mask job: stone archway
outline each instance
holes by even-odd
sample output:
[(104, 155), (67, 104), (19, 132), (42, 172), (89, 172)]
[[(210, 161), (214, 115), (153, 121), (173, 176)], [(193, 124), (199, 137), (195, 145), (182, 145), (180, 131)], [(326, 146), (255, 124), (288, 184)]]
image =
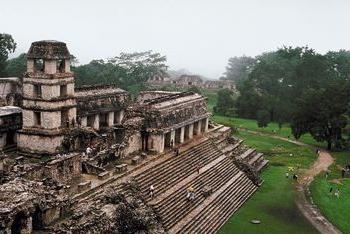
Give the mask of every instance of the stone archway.
[(29, 217), (22, 211), (18, 213), (17, 213), (11, 226), (11, 234), (19, 234), (32, 233), (32, 218), (30, 215)]

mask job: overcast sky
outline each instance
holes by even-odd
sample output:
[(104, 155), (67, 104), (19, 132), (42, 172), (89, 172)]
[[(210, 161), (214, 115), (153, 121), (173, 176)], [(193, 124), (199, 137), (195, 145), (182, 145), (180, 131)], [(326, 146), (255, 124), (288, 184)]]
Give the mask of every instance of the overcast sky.
[(108, 58), (123, 52), (129, 52), (151, 50), (159, 52), (167, 56), (170, 69), (176, 69), (185, 68), (192, 72), (212, 78), (218, 78), (224, 71), (229, 57), (245, 55), (254, 56), (262, 52), (273, 50), (284, 45), (298, 46), (307, 45), (322, 53), (329, 50), (350, 49), (350, 0), (207, 0), (73, 0), (0, 0), (0, 32), (10, 33), (18, 43), (17, 54), (28, 50), (31, 42), (46, 39), (53, 39), (66, 42), (71, 53), (75, 55), (81, 63), (87, 63), (94, 58)]

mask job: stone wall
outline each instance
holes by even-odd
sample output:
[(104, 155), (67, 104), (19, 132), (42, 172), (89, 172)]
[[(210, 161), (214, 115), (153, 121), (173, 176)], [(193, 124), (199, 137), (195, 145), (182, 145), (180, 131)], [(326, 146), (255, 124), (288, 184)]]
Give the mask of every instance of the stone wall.
[(137, 98), (136, 102), (141, 103), (142, 103), (147, 100), (151, 100), (157, 98), (167, 96), (173, 94), (180, 93), (178, 92), (159, 91), (143, 91), (141, 92), (140, 92)]
[(44, 154), (45, 153), (51, 154), (56, 153), (58, 148), (60, 147), (63, 140), (63, 135), (53, 136), (47, 136), (35, 135), (25, 134), (21, 133), (20, 135), (19, 133), (17, 140), (19, 149), (26, 152), (34, 153), (34, 154), (39, 152)]

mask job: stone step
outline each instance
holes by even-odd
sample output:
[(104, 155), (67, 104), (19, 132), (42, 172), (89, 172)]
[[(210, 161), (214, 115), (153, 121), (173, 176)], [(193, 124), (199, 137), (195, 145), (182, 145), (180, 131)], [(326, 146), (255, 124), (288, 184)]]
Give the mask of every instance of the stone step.
[[(184, 216), (191, 211), (204, 200), (207, 198), (198, 193), (199, 189), (205, 187), (201, 184), (205, 181), (205, 186), (210, 186), (214, 192), (217, 190), (235, 174), (239, 172), (238, 167), (237, 169), (229, 159), (224, 162), (216, 168), (214, 167), (208, 174), (203, 177), (197, 178), (197, 180), (192, 182), (191, 184), (197, 191), (196, 199), (192, 201), (188, 201), (186, 198), (187, 188), (190, 184), (189, 183), (187, 187), (185, 187), (174, 196), (173, 199), (162, 205), (156, 209), (162, 217), (166, 217), (163, 220), (165, 225), (168, 229), (172, 226)], [(184, 210), (183, 207), (187, 207)]]
[[(192, 173), (196, 171), (196, 167), (193, 165), (199, 164), (198, 161), (201, 164), (206, 164), (210, 162), (206, 161), (202, 161), (198, 160), (193, 162), (192, 161), (192, 165), (190, 164), (181, 168), (178, 168), (178, 170), (166, 170), (174, 173), (166, 177), (162, 177), (162, 179), (157, 181), (156, 185), (158, 189), (157, 188), (157, 193), (159, 193), (159, 194), (163, 192), (167, 189), (173, 186), (180, 181), (188, 176)], [(147, 192), (147, 187), (142, 191)]]
[(228, 214), (228, 211), (232, 211), (235, 203), (239, 208), (242, 203), (242, 201), (249, 197), (250, 193), (247, 194), (246, 192), (248, 188), (255, 187), (245, 175), (243, 175), (227, 189), (211, 204), (204, 209), (182, 229), (182, 232), (191, 233), (214, 233), (218, 225), (225, 221), (226, 216), (224, 214)]
[[(168, 165), (161, 165), (158, 167), (156, 167), (151, 171), (146, 172), (142, 177), (135, 178), (140, 186), (142, 191), (146, 192), (151, 184), (155, 185), (156, 183), (162, 185), (179, 180), (179, 175), (183, 175), (196, 171), (196, 165), (204, 165), (217, 158), (221, 155), (212, 145), (211, 148), (208, 148), (209, 154), (204, 152), (200, 152), (197, 154), (203, 157), (196, 156), (198, 157), (193, 156), (186, 158), (183, 157), (175, 159), (178, 161)], [(171, 175), (168, 171), (172, 171)], [(158, 187), (158, 191), (162, 187)]]
[[(219, 205), (215, 206), (215, 210), (212, 210), (206, 218), (202, 222), (201, 224), (196, 223), (194, 226), (195, 228), (194, 233), (213, 233), (217, 231), (221, 225), (225, 223), (229, 217), (231, 217), (233, 213), (235, 213), (252, 194), (256, 189), (254, 185), (246, 181), (241, 184), (241, 185), (235, 192), (233, 191), (229, 192), (238, 196), (237, 199), (232, 200), (232, 196), (228, 195), (225, 199), (221, 200)], [(207, 227), (204, 229), (202, 225), (204, 222)]]
[[(167, 166), (176, 164), (180, 161), (183, 161), (185, 155), (193, 155), (196, 151), (197, 148), (193, 148), (193, 149), (185, 151), (186, 152), (181, 152), (179, 156), (175, 157), (172, 158), (166, 161), (159, 165), (156, 165), (156, 166), (145, 171), (143, 173), (136, 176), (134, 178), (139, 181), (142, 182), (148, 177), (144, 176), (148, 174), (148, 173), (152, 173), (152, 171), (156, 171), (160, 168), (163, 167), (167, 167)], [(204, 149), (209, 146), (210, 142), (208, 141), (205, 142), (199, 145)]]
[(264, 159), (259, 165), (256, 169), (259, 173), (263, 168), (267, 166), (269, 161)]
[(249, 159), (248, 164), (252, 165), (253, 167), (254, 165), (254, 163), (258, 161), (258, 160), (262, 158), (263, 154), (261, 153), (256, 153), (254, 156)]
[(237, 157), (241, 160), (245, 160), (244, 161), (248, 159), (249, 159), (250, 156), (256, 152), (256, 150), (254, 149), (249, 149), (242, 154)]
[(177, 222), (175, 226), (172, 227), (169, 231), (169, 233), (187, 233), (182, 231), (185, 226), (192, 220), (196, 218), (198, 214), (199, 214), (207, 207), (211, 204), (213, 205), (215, 202), (220, 196), (220, 194), (224, 193), (227, 189), (228, 191), (232, 184), (234, 185), (240, 181), (236, 179), (238, 179), (243, 176), (244, 176), (244, 172), (239, 172), (228, 181), (202, 203), (201, 205), (197, 207), (183, 218), (181, 221)]

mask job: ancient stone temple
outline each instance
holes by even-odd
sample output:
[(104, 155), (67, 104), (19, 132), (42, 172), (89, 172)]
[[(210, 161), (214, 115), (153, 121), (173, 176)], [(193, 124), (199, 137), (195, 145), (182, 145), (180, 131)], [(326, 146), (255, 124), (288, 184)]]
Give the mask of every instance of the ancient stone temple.
[(74, 77), (70, 70), (70, 55), (65, 43), (54, 41), (39, 41), (33, 43), (28, 52), (27, 57), (27, 71), (23, 78), (23, 129), (19, 132), (18, 139), (18, 146), (21, 151), (26, 151), (31, 153), (46, 154), (51, 154), (56, 153), (61, 145), (65, 131), (75, 122), (76, 116), (76, 101), (74, 93)]
[[(259, 173), (268, 163), (261, 153), (244, 145), (242, 140), (233, 137), (230, 128), (211, 121), (205, 97), (193, 92), (143, 91), (133, 100), (128, 92), (113, 85), (103, 85), (74, 87), (74, 76), (70, 69), (70, 55), (65, 43), (54, 41), (40, 41), (32, 43), (28, 53), (27, 70), (22, 79), (4, 79), (0, 84), (5, 87), (3, 95), (13, 106), (0, 107), (0, 233), (210, 233), (214, 233), (249, 199), (262, 183)], [(186, 196), (189, 187), (193, 188), (195, 195)], [(155, 190), (150, 194), (151, 186)]]

